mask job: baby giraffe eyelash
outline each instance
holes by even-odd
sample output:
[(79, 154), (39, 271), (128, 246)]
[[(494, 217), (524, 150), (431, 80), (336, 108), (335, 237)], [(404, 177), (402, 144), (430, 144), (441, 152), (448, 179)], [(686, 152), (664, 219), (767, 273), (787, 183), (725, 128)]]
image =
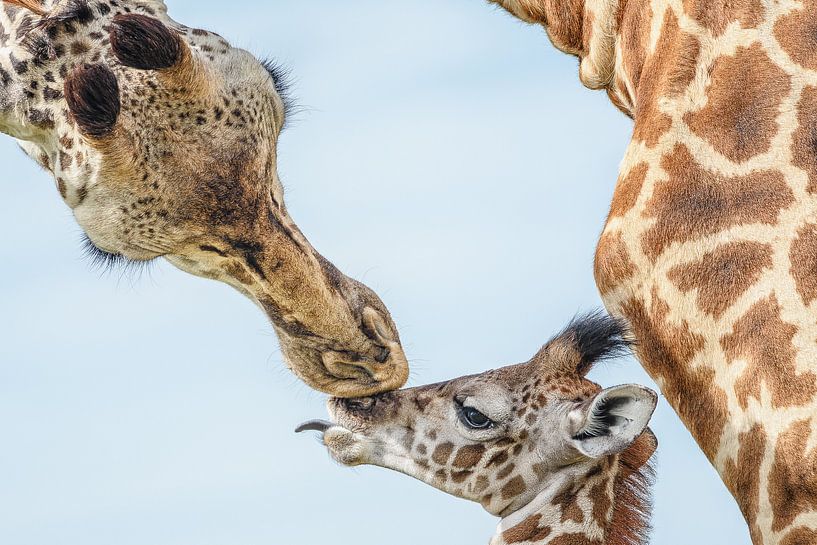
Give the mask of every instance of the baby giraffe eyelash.
[(491, 419), (478, 410), (472, 407), (467, 407), (462, 403), (465, 401), (455, 397), (454, 401), (457, 408), (458, 416), (463, 425), (470, 429), (478, 430), (491, 429), (495, 424)]

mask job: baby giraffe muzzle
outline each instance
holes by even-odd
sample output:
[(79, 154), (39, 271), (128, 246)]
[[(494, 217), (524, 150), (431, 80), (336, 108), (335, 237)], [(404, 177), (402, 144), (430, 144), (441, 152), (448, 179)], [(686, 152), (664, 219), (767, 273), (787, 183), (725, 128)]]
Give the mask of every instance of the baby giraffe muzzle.
[(585, 377), (595, 363), (627, 353), (629, 346), (626, 329), (620, 321), (599, 313), (577, 318), (527, 362), (437, 384), (390, 392), (363, 399), (331, 399), (328, 403), (331, 421), (315, 420), (301, 425), (297, 431), (319, 430), (332, 457), (344, 465), (376, 465), (405, 473), (455, 496), (478, 502), (489, 512), (502, 518), (491, 544), (630, 545), (644, 544), (649, 526), (650, 489), (652, 470), (649, 461), (658, 445), (647, 425), (657, 404), (657, 394), (639, 385), (626, 385), (603, 389)]

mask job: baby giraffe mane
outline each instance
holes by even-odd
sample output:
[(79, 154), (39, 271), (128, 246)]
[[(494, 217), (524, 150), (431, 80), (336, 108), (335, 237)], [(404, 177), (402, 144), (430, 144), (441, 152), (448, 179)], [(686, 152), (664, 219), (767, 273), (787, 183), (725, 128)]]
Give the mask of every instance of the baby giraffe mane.
[(627, 449), (619, 455), (619, 471), (614, 484), (615, 504), (611, 523), (607, 534), (608, 538), (607, 545), (646, 545), (649, 541), (649, 535), (652, 529), (650, 521), (653, 503), (652, 490), (655, 480), (655, 468), (654, 463), (655, 439), (649, 429)]

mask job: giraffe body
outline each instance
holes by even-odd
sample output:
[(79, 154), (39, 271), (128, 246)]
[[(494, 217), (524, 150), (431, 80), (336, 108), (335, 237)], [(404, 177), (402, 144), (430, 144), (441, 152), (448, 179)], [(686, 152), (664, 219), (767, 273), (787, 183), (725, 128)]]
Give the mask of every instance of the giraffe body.
[(85, 232), (89, 251), (107, 262), (144, 261), (162, 257), (189, 273), (226, 282), (255, 302), (271, 320), (289, 367), (312, 387), (335, 395), (359, 395), (401, 387), (409, 369), (394, 325), (382, 301), (365, 286), (345, 276), (312, 247), (287, 213), (277, 172), (277, 142), (287, 115), (286, 87), (280, 69), (259, 60), (210, 31), (186, 27), (171, 19), (162, 0), (5, 0), (0, 7), (0, 130), (17, 139), (24, 150), (54, 177), (56, 188)]
[(626, 344), (620, 322), (599, 314), (575, 320), (528, 362), (436, 384), (387, 393), (368, 399), (333, 399), (328, 403), (333, 423), (314, 421), (299, 428), (323, 431), (323, 440), (334, 458), (345, 465), (373, 464), (402, 472), (456, 496), (479, 503), (489, 512), (502, 518), (491, 545), (640, 545), (646, 542), (649, 524), (651, 468), (648, 462), (656, 447), (655, 438), (646, 427), (658, 399), (654, 393), (642, 387), (629, 384), (604, 390), (584, 377), (595, 362), (618, 354)]
[(634, 119), (633, 137), (625, 156), (606, 225), (596, 252), (595, 277), (608, 311), (629, 320), (639, 341), (637, 354), (739, 503), (755, 544), (817, 543), (817, 307), (817, 58), (814, 54), (817, 2), (754, 0), (578, 0), (566, 3), (543, 0), (509, 0), (497, 2), (528, 22), (546, 24), (556, 46), (581, 57), (581, 80), (591, 87), (606, 89), (614, 104)]

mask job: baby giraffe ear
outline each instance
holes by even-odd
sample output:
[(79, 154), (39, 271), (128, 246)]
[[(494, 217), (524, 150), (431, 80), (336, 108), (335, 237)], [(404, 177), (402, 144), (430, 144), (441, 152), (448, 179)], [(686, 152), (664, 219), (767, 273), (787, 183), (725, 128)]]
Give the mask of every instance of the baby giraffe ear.
[(600, 392), (589, 402), (571, 411), (568, 416), (572, 443), (580, 453), (590, 458), (599, 458), (624, 451), (645, 431), (657, 404), (657, 395), (650, 389), (632, 384), (609, 388)]

